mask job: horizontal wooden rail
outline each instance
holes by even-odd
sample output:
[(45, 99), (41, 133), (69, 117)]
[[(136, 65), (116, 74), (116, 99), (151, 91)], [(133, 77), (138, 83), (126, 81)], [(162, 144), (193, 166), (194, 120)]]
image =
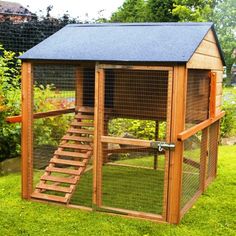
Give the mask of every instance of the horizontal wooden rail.
[(222, 118), (225, 114), (225, 112), (223, 111), (217, 115), (213, 118), (211, 118), (200, 123), (180, 133), (179, 133), (177, 137), (179, 141), (183, 141), (187, 139), (195, 134), (200, 131), (204, 129), (217, 121)]
[(102, 142), (107, 143), (121, 144), (126, 145), (140, 146), (145, 147), (150, 147), (150, 145), (151, 141), (145, 140), (136, 139), (126, 138), (113, 137), (107, 136), (102, 136), (101, 139)]
[[(69, 109), (64, 109), (56, 110), (45, 112), (35, 113), (33, 116), (34, 119), (44, 118), (53, 116), (57, 116), (59, 115), (71, 113), (75, 112), (75, 108), (67, 108)], [(22, 121), (22, 117), (20, 114), (19, 116), (15, 116), (9, 117), (6, 118), (6, 121), (10, 123), (21, 123)]]

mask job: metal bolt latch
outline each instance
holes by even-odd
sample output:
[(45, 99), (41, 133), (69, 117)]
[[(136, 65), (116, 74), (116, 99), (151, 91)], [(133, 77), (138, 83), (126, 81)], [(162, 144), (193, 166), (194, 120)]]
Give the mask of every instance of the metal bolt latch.
[(162, 152), (164, 150), (174, 150), (175, 148), (175, 144), (173, 143), (169, 143), (158, 141), (153, 141), (155, 142), (151, 142), (150, 146), (153, 148), (158, 149), (159, 152)]

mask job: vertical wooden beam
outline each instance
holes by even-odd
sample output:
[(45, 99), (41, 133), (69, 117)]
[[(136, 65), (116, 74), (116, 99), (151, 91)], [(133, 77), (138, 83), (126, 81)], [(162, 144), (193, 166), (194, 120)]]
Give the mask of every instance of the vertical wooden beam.
[(83, 66), (82, 68), (81, 66), (76, 69), (76, 98), (75, 105), (76, 107), (80, 107), (83, 106), (83, 82), (84, 78), (83, 71)]
[[(153, 167), (155, 171), (157, 169), (158, 165), (158, 152), (156, 149), (154, 152), (154, 167)], [(158, 140), (159, 130), (159, 121), (155, 121), (155, 140), (157, 141)]]
[(21, 160), (22, 180), (21, 178), (22, 184), (22, 199), (29, 199), (32, 192), (33, 186), (33, 131), (32, 133), (33, 125), (33, 87), (32, 74), (31, 63), (23, 62), (22, 65), (22, 122), (21, 145), (22, 150), (21, 151)]
[(217, 86), (217, 80), (216, 73), (214, 72), (210, 72), (210, 100), (209, 111), (210, 115), (209, 113), (210, 118), (214, 118), (216, 114), (216, 97), (217, 93), (216, 88), (217, 90), (216, 84)]
[(202, 132), (201, 142), (201, 146), (200, 163), (200, 189), (203, 193), (205, 191), (206, 185), (206, 178), (207, 170), (206, 165), (207, 165), (208, 147), (208, 128), (205, 128)]
[(180, 208), (181, 198), (182, 176), (183, 149), (183, 141), (178, 141), (177, 136), (180, 132), (184, 130), (185, 120), (186, 101), (187, 79), (186, 66), (175, 66), (174, 69), (173, 88), (172, 103), (171, 126), (171, 135), (170, 140), (176, 145), (175, 150), (170, 152), (169, 178), (168, 199), (168, 206), (167, 221), (170, 223), (177, 224), (180, 220)]
[(95, 114), (94, 119), (95, 117), (94, 124), (95, 129), (94, 136), (94, 152), (93, 173), (94, 174), (93, 181), (93, 203), (96, 207), (100, 207), (102, 203), (102, 174), (103, 154), (103, 150), (102, 146), (101, 137), (103, 135), (104, 131), (104, 86), (105, 80), (104, 71), (103, 69), (99, 69), (99, 65), (97, 63), (95, 74), (96, 72), (95, 79)]

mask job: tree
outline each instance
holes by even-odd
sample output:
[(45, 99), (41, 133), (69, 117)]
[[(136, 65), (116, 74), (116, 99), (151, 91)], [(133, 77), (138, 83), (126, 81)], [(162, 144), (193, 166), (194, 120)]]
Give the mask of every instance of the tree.
[(118, 8), (118, 10), (112, 14), (110, 22), (144, 22), (148, 19), (145, 18), (147, 17), (146, 10), (146, 4), (144, 0), (126, 0), (122, 6)]
[(174, 8), (174, 1), (172, 0), (148, 0), (146, 10), (147, 8), (147, 15), (146, 17), (148, 22), (175, 22), (179, 20), (179, 18), (177, 15), (173, 15), (172, 12)]

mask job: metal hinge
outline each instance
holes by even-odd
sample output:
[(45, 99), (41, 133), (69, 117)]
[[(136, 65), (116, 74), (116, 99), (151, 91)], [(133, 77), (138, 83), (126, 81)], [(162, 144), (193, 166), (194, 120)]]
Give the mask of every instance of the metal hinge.
[(151, 142), (150, 146), (153, 148), (158, 149), (159, 152), (162, 152), (164, 150), (174, 150), (175, 148), (175, 144), (173, 143), (169, 143), (158, 141), (155, 141)]

